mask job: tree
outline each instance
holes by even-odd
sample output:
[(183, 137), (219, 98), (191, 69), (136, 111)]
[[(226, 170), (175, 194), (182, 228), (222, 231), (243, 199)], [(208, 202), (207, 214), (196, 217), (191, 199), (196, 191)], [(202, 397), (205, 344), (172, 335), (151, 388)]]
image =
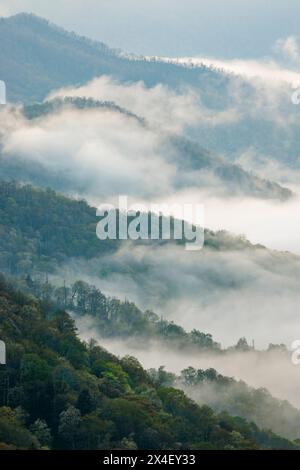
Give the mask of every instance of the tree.
[(77, 442), (80, 435), (81, 414), (80, 411), (73, 406), (69, 406), (66, 411), (63, 411), (60, 415), (59, 419), (59, 423), (58, 434), (63, 440), (66, 444), (67, 448), (69, 448), (73, 450), (76, 449)]
[(87, 389), (83, 389), (80, 393), (78, 397), (77, 403), (77, 407), (80, 411), (82, 415), (85, 415), (90, 413), (94, 410), (95, 406), (95, 403), (93, 399), (89, 390)]
[(240, 351), (248, 351), (250, 348), (245, 337), (241, 337), (243, 338), (240, 338), (235, 348)]
[(137, 450), (138, 448), (137, 444), (136, 443), (132, 437), (125, 437), (121, 440), (120, 447), (123, 450)]
[(42, 447), (50, 447), (52, 439), (51, 433), (49, 428), (44, 420), (38, 419), (31, 425), (30, 429), (34, 436), (35, 435)]
[(27, 449), (39, 449), (39, 443), (36, 438), (29, 430), (25, 428), (24, 424), (19, 421), (15, 414), (13, 410), (7, 407), (2, 407), (0, 410), (0, 443), (13, 446), (13, 448), (18, 449), (24, 448)]

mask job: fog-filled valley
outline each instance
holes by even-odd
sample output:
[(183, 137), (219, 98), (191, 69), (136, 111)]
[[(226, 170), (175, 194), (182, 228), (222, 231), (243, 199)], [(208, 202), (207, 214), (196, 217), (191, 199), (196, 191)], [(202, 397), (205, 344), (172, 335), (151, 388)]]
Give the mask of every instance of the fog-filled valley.
[[(136, 56), (65, 31), (33, 15), (24, 14), (0, 19), (0, 78), (6, 82), (8, 103), (0, 106), (0, 272), (0, 339), (8, 343), (8, 370), (13, 392), (5, 392), (0, 407), (0, 446), (62, 448), (150, 448), (154, 446), (188, 448), (291, 448), (299, 446), (300, 430), (299, 367), (295, 341), (299, 339), (300, 222), (299, 107), (295, 102), (296, 79), (300, 81), (298, 44), (291, 39), (278, 41), (273, 60), (251, 62)], [(155, 204), (162, 207), (158, 215), (203, 231), (204, 247), (188, 250), (184, 240), (151, 239), (147, 232), (146, 239), (124, 240), (119, 225), (114, 239), (99, 239), (99, 205), (109, 204), (118, 208), (119, 196), (128, 197), (128, 204), (139, 203), (152, 218)], [(58, 409), (53, 416), (41, 399), (41, 416), (34, 409), (34, 393), (28, 391), (40, 373), (45, 393)], [(70, 439), (63, 431), (64, 413), (75, 413), (83, 433)], [(1, 418), (20, 426), (20, 443), (8, 442), (2, 437)], [(183, 429), (194, 429), (189, 407), (195, 407), (199, 422), (211, 429), (185, 435)], [(181, 207), (191, 204), (203, 206), (204, 218), (200, 226), (193, 213), (182, 214)], [(131, 402), (145, 414), (145, 427), (129, 420)], [(34, 425), (42, 415), (51, 436), (43, 443)], [(91, 418), (101, 437), (101, 444), (87, 441)], [(179, 416), (179, 400), (187, 421), (172, 432), (172, 420)], [(23, 408), (28, 412), (29, 419), (21, 422), (14, 410)], [(117, 420), (125, 414), (130, 426)], [(163, 424), (165, 412), (168, 416), (168, 425)]]

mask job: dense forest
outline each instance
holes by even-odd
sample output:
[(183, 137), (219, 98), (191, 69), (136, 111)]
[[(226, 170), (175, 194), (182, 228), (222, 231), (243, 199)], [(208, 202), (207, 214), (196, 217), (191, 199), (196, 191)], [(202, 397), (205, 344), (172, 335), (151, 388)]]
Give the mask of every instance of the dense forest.
[[(300, 410), (293, 406), (297, 379), (285, 366), (291, 366), (291, 353), (281, 341), (288, 343), (286, 324), (292, 331), (297, 322), (299, 256), (253, 244), (243, 234), (235, 236), (224, 230), (214, 231), (204, 228), (204, 247), (191, 257), (185, 251), (186, 238), (164, 240), (160, 223), (158, 240), (121, 240), (118, 221), (115, 240), (98, 240), (96, 227), (100, 219), (94, 206), (123, 193), (149, 202), (193, 193), (213, 208), (208, 221), (212, 227), (236, 226), (224, 223), (228, 207), (242, 229), (249, 226), (239, 219), (235, 206), (260, 208), (260, 204), (281, 210), (296, 201), (294, 190), (299, 161), (299, 108), (292, 105), (284, 87), (271, 89), (262, 82), (199, 64), (187, 66), (157, 58), (137, 57), (66, 31), (33, 14), (21, 14), (0, 20), (0, 79), (6, 82), (8, 103), (0, 108), (0, 341), (6, 348), (6, 364), (0, 364), (0, 450), (199, 450), (300, 450)], [(273, 378), (281, 369), (283, 378), (292, 377), (286, 390)], [(270, 381), (262, 377), (274, 359), (276, 364)], [(80, 85), (95, 86), (95, 92), (83, 91), (86, 97), (78, 97)], [(245, 229), (252, 240), (271, 240), (257, 236)], [(258, 380), (251, 381), (252, 368)], [(289, 397), (292, 403), (275, 397)], [(214, 339), (221, 337), (226, 347)], [(214, 210), (220, 217), (216, 224)], [(171, 217), (171, 231), (176, 221)]]
[(143, 369), (134, 357), (117, 358), (92, 341), (88, 344), (81, 342), (77, 336), (74, 321), (64, 310), (49, 313), (46, 304), (15, 290), (1, 276), (0, 287), (0, 337), (6, 342), (8, 366), (1, 366), (0, 449), (61, 449), (228, 449), (246, 449), (273, 448), (296, 449), (297, 445), (270, 432), (260, 430), (256, 425), (241, 418), (231, 416), (226, 413), (215, 414), (207, 405), (200, 407), (180, 390), (167, 386), (163, 386)]
[[(265, 388), (254, 389), (242, 381), (238, 381), (233, 378), (227, 377), (217, 373), (214, 369), (205, 370), (189, 367), (182, 371), (179, 377), (168, 375), (167, 383), (181, 388), (192, 398), (199, 404), (205, 403), (211, 407), (217, 412), (225, 410), (232, 415), (239, 416), (254, 422), (260, 427), (273, 430), (288, 438), (295, 439), (299, 439), (300, 433), (300, 411), (293, 406), (287, 401), (274, 398)], [(160, 374), (160, 383), (164, 384), (164, 374)], [(283, 354), (287, 352), (282, 345), (283, 350)]]
[[(231, 346), (225, 349), (219, 344), (213, 340), (212, 335), (194, 329), (190, 332), (185, 331), (181, 326), (158, 315), (152, 311), (142, 312), (134, 303), (105, 296), (99, 289), (82, 281), (78, 281), (68, 287), (66, 284), (56, 287), (49, 282), (35, 281), (28, 275), (12, 280), (13, 285), (23, 292), (32, 295), (47, 305), (48, 311), (52, 312), (65, 309), (72, 314), (75, 322), (80, 318), (93, 329), (97, 338), (110, 339), (130, 340), (136, 347), (144, 349), (151, 346), (151, 342), (164, 350), (172, 350), (180, 354), (192, 354), (194, 358), (204, 354), (231, 355), (233, 362), (237, 353), (247, 353), (252, 351), (260, 358), (267, 358), (276, 350), (286, 361), (290, 361), (290, 355), (285, 345), (276, 345), (270, 344), (266, 351), (258, 351), (248, 344), (245, 338), (241, 338), (235, 346)], [(183, 370), (179, 377), (173, 374), (166, 373), (161, 366), (159, 371), (152, 371), (154, 378), (162, 385), (171, 385), (182, 389), (198, 403), (207, 404), (219, 413), (225, 410), (235, 416), (240, 416), (256, 423), (259, 427), (269, 429), (290, 439), (297, 439), (300, 435), (300, 412), (287, 401), (276, 399), (265, 389), (254, 389), (243, 382), (217, 373), (214, 369), (204, 370), (197, 370), (192, 367)]]
[[(48, 281), (46, 272), (50, 275), (69, 257), (93, 258), (116, 250), (118, 242), (104, 242), (97, 239), (95, 235), (96, 221), (95, 210), (87, 205), (85, 201), (68, 199), (49, 189), (45, 191), (11, 182), (0, 184), (1, 240), (1, 268), (4, 272), (19, 277), (14, 279), (13, 284), (19, 288), (19, 294), (13, 293), (10, 286), (3, 287), (4, 291), (26, 299), (38, 308), (52, 328), (57, 312), (71, 311), (75, 315), (83, 317), (88, 316), (92, 318), (101, 338), (133, 338), (144, 343), (153, 340), (159, 341), (167, 347), (182, 351), (194, 350), (196, 354), (208, 350), (221, 354), (220, 345), (214, 341), (210, 334), (194, 330), (188, 333), (180, 326), (163, 318), (152, 311), (142, 311), (131, 302), (105, 296), (99, 289), (82, 281), (78, 281), (71, 285), (53, 285)], [(279, 420), (276, 429), (282, 429), (283, 434), (290, 438), (298, 438), (298, 414), (294, 413), (292, 422), (284, 417), (290, 417), (292, 407), (288, 404), (282, 404), (266, 393), (256, 391), (227, 378), (220, 379), (219, 374), (208, 372), (210, 380), (187, 382), (185, 374), (179, 379), (169, 374), (151, 374), (151, 379), (158, 386), (173, 386), (187, 391), (196, 401), (203, 402), (203, 394), (199, 393), (200, 386), (206, 388), (214, 384), (219, 395), (211, 394), (206, 401), (218, 413), (228, 410), (234, 416), (239, 415), (259, 424), (263, 428), (267, 427), (274, 430), (274, 421), (268, 420), (268, 413)], [(244, 239), (233, 237), (224, 232), (215, 233), (207, 231), (206, 248), (215, 250), (238, 249), (255, 249), (252, 245)], [(9, 414), (11, 420), (32, 436), (33, 423), (38, 420), (42, 420), (42, 429), (47, 422), (47, 433), (51, 433), (51, 442), (56, 442), (59, 424), (60, 414), (69, 408), (60, 409), (53, 423), (46, 413), (36, 417), (33, 422), (28, 418), (15, 418), (15, 414)], [(18, 383), (3, 374), (3, 404), (17, 410), (24, 405), (20, 394), (17, 402), (8, 402), (6, 384)], [(15, 335), (23, 330), (13, 316), (9, 315), (5, 323)], [(77, 357), (79, 353), (69, 346), (67, 359), (75, 368), (82, 362)], [(74, 320), (65, 313), (71, 325), (79, 350), (86, 347), (76, 338)], [(236, 347), (240, 351), (250, 348), (242, 339)], [(110, 360), (122, 367), (123, 362), (109, 355)], [(26, 350), (28, 354), (38, 349), (31, 344)], [(12, 397), (21, 391), (19, 382), (17, 386), (19, 391), (10, 392)], [(77, 405), (76, 398), (71, 401), (73, 407), (80, 410)], [(7, 341), (7, 336), (1, 331), (1, 337)], [(49, 340), (52, 346), (55, 342), (52, 337)], [(70, 444), (53, 444), (61, 447)], [(76, 358), (73, 363), (71, 357), (73, 353)], [(5, 413), (11, 413), (5, 407)], [(42, 334), (40, 340), (45, 341)], [(22, 324), (27, 322), (19, 320)], [(195, 377), (201, 377), (195, 373)]]
[(7, 270), (12, 274), (36, 271), (47, 272), (52, 270), (61, 262), (73, 256), (89, 258), (99, 255), (104, 252), (117, 248), (118, 241), (99, 241), (95, 234), (97, 221), (96, 210), (88, 206), (86, 202), (81, 200), (76, 201), (57, 194), (51, 188), (44, 191), (36, 190), (29, 186), (20, 185), (12, 182), (0, 184), (0, 205), (1, 221), (0, 226), (1, 234), (0, 245), (1, 259), (0, 264), (2, 270)]
[(159, 341), (169, 347), (181, 351), (200, 351), (221, 352), (221, 346), (213, 340), (212, 335), (194, 329), (190, 332), (185, 331), (182, 327), (173, 322), (169, 321), (149, 310), (143, 312), (132, 302), (126, 300), (124, 301), (106, 296), (96, 287), (83, 281), (77, 281), (70, 286), (66, 285), (56, 286), (50, 283), (32, 279), (30, 275), (19, 278), (14, 278), (12, 282), (22, 291), (33, 295), (40, 300), (47, 302), (50, 310), (64, 309), (75, 314), (75, 318), (81, 317), (86, 319), (90, 317), (96, 330), (102, 338), (130, 338), (136, 343), (140, 343), (145, 347), (146, 343), (154, 340)]
[[(57, 193), (51, 189), (41, 190), (14, 182), (2, 182), (0, 184), (0, 266), (2, 271), (12, 275), (52, 272), (61, 264), (73, 257), (91, 259), (117, 250), (121, 243), (127, 243), (117, 240), (99, 240), (96, 236), (96, 226), (99, 220), (96, 216), (96, 209), (90, 206), (83, 200), (75, 200)], [(265, 249), (259, 245), (253, 245), (243, 237), (233, 236), (225, 231), (216, 232), (205, 230), (205, 248), (217, 250)], [(178, 244), (183, 244), (185, 240), (179, 240)], [(171, 242), (159, 241), (157, 243), (173, 243)], [(149, 240), (151, 244), (156, 243)]]

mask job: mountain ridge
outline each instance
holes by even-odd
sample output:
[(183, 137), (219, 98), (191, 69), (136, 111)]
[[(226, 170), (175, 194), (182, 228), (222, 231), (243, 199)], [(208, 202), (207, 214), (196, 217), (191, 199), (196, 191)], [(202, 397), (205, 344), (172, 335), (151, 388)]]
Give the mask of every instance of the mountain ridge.
[(6, 82), (8, 91), (8, 99), (13, 102), (30, 102), (43, 100), (50, 91), (68, 85), (82, 84), (97, 76), (105, 74), (118, 77), (122, 81), (128, 82), (143, 80), (147, 86), (152, 86), (160, 82), (177, 86), (181, 84), (200, 85), (203, 81), (203, 75), (209, 74), (212, 80), (220, 77), (216, 73), (205, 67), (191, 72), (172, 64), (156, 63), (148, 63), (142, 60), (132, 61), (121, 56), (116, 49), (111, 49), (103, 43), (70, 33), (44, 19), (31, 14), (21, 14), (10, 17), (0, 19), (0, 41), (3, 46), (0, 52), (0, 76)]

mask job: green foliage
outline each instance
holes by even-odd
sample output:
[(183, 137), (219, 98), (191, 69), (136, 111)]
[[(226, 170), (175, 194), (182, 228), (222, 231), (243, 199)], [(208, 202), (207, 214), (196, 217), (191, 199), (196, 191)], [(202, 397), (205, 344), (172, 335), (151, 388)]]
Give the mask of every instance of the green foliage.
[[(160, 341), (172, 348), (183, 350), (207, 350), (220, 351), (220, 345), (213, 340), (212, 336), (194, 329), (189, 334), (180, 326), (164, 319), (151, 311), (143, 312), (130, 302), (107, 297), (97, 288), (82, 281), (77, 281), (71, 286), (55, 287), (48, 283), (44, 284), (27, 278), (23, 280), (19, 279), (15, 281), (22, 289), (34, 295), (40, 299), (44, 299), (44, 293), (47, 288), (47, 295), (48, 307), (54, 310), (65, 308), (81, 317), (86, 315), (93, 320), (93, 326), (97, 331), (100, 337), (107, 338), (117, 337), (126, 338), (132, 337), (135, 342), (143, 342), (155, 339)], [(72, 322), (69, 316), (67, 321)], [(55, 322), (59, 319), (57, 314)]]
[(49, 448), (51, 444), (51, 432), (45, 421), (40, 419), (38, 419), (31, 425), (30, 430), (32, 433), (37, 439), (40, 444), (45, 448)]
[[(89, 206), (85, 201), (71, 199), (56, 193), (52, 189), (43, 190), (35, 189), (31, 186), (1, 181), (0, 186), (0, 269), (9, 275), (29, 275), (37, 274), (47, 280), (47, 274), (57, 270), (61, 266), (72, 258), (77, 258), (101, 260), (101, 274), (103, 278), (113, 270), (111, 264), (104, 255), (116, 252), (121, 245), (128, 242), (119, 240), (99, 240), (96, 235), (96, 226), (99, 221), (96, 215), (96, 209)], [(224, 231), (215, 233), (206, 229), (205, 234), (205, 249), (216, 250), (234, 250), (259, 248), (241, 237), (234, 237)], [(82, 287), (79, 283), (73, 293), (78, 306), (83, 312), (85, 308), (81, 294)], [(46, 301), (51, 294), (51, 286), (46, 282), (43, 287), (42, 295)], [(119, 304), (116, 300), (111, 306), (117, 316)], [(65, 291), (61, 288), (56, 294), (64, 301)], [(139, 243), (146, 243), (150, 246), (155, 245), (155, 241), (149, 240)], [(136, 323), (141, 320), (137, 312)], [(142, 269), (146, 270), (148, 265), (142, 265)], [(170, 328), (170, 337), (175, 328)], [(28, 276), (28, 285), (32, 279)], [(175, 243), (171, 240), (164, 243)], [(89, 308), (93, 312), (92, 303)], [(183, 244), (181, 239), (177, 244)], [(114, 269), (125, 269), (116, 267)]]
[(59, 422), (58, 435), (65, 444), (65, 448), (69, 448), (74, 450), (78, 447), (77, 443), (80, 437), (81, 412), (73, 406), (69, 406), (66, 411), (62, 412), (59, 417)]
[(38, 449), (40, 446), (38, 441), (35, 437), (24, 425), (18, 418), (15, 413), (11, 408), (7, 407), (0, 407), (0, 449), (10, 448), (11, 449)]
[[(161, 449), (230, 448), (239, 449), (243, 448), (278, 447), (294, 448), (293, 444), (274, 435), (260, 431), (257, 427), (237, 418), (218, 416), (207, 406), (200, 407), (179, 390), (161, 385), (152, 374), (148, 374), (134, 357), (117, 358), (91, 341), (87, 346), (78, 339), (73, 321), (65, 311), (52, 312), (49, 316), (44, 304), (31, 297), (17, 292), (1, 277), (0, 282), (0, 337), (5, 340), (8, 352), (7, 366), (0, 368), (0, 448), (28, 449), (32, 448), (79, 449)], [(167, 376), (160, 370), (160, 379)]]
[[(58, 195), (50, 189), (44, 191), (36, 190), (29, 186), (22, 186), (15, 183), (0, 183), (0, 261), (1, 269), (13, 274), (36, 272), (50, 272), (59, 264), (71, 257), (80, 257), (89, 258), (98, 256), (106, 252), (117, 248), (118, 242), (109, 241), (101, 241), (95, 236), (97, 223), (96, 212), (83, 201), (77, 201)], [(47, 296), (46, 290), (43, 295)]]
[[(269, 429), (289, 439), (296, 439), (300, 434), (300, 412), (287, 401), (276, 399), (264, 388), (254, 389), (242, 381), (236, 381), (235, 379), (223, 376), (213, 369), (201, 370), (190, 367), (183, 370), (179, 378), (173, 377), (172, 385), (180, 386), (198, 403), (206, 403), (210, 406), (217, 412), (221, 412), (225, 410), (232, 415), (246, 419), (265, 429)], [(238, 344), (244, 349), (247, 344), (243, 338)]]

